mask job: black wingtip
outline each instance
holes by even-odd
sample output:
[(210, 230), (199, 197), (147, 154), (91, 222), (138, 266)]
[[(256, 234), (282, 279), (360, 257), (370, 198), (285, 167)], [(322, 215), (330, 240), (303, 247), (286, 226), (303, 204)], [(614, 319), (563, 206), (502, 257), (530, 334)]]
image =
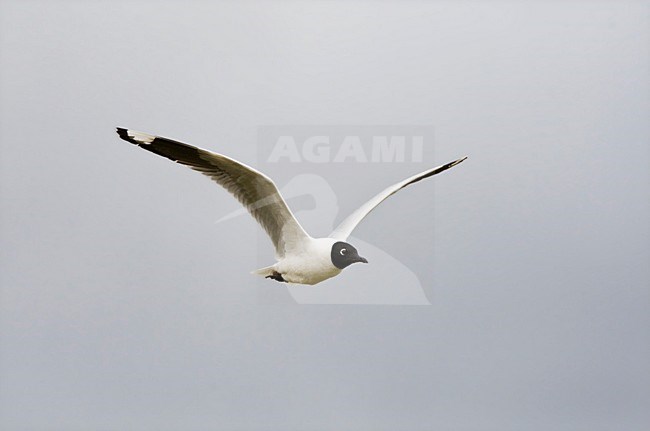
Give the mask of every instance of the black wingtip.
[(449, 169), (459, 164), (468, 158), (467, 157), (466, 155), (465, 157), (458, 159), (449, 163), (448, 163), (440, 168), (436, 173), (441, 172), (445, 170)]
[(452, 167), (464, 161), (469, 157), (465, 156), (455, 161), (451, 162), (449, 167)]
[(116, 129), (117, 133), (121, 139), (122, 139), (133, 144), (138, 145), (138, 142), (128, 135), (128, 130), (124, 128), (117, 127)]

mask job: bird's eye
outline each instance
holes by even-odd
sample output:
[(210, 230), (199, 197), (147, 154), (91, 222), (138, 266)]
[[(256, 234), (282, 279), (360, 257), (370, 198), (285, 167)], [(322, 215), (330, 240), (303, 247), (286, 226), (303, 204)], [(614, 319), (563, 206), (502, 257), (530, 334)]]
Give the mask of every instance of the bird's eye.
[(340, 253), (341, 255), (345, 255), (347, 251), (345, 248), (342, 248), (340, 251)]

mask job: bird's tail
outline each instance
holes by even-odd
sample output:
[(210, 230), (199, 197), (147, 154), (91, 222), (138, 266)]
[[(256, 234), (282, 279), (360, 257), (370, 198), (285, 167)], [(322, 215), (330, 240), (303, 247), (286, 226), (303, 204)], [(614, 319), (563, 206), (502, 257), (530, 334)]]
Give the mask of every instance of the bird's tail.
[(250, 273), (252, 274), (259, 275), (263, 277), (268, 277), (272, 276), (276, 273), (275, 266), (276, 265), (273, 265), (266, 267), (255, 270)]

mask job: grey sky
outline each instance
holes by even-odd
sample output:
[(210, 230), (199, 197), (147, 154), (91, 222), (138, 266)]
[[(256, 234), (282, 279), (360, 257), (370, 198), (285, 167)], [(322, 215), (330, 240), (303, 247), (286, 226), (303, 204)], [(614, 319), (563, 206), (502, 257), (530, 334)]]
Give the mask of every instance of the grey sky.
[[(0, 428), (10, 430), (323, 430), (330, 429), (549, 430), (646, 430), (650, 424), (650, 175), (650, 2), (290, 2), (4, 1), (0, 3)], [(393, 196), (364, 221), (354, 235), (407, 264), (419, 277), (431, 306), (297, 305), (283, 285), (256, 280), (251, 274), (264, 250), (257, 225), (247, 216), (216, 224), (214, 220), (238, 208), (237, 202), (205, 178), (117, 139), (115, 125), (176, 138), (259, 166), (258, 129), (267, 125), (431, 125), (435, 131), (435, 151), (427, 155), (423, 169), (469, 154), (468, 161), (441, 176)], [(413, 173), (414, 166), (391, 164), (383, 167), (360, 166), (356, 184), (336, 193), (342, 217), (380, 188)], [(362, 283), (372, 264), (337, 278)]]

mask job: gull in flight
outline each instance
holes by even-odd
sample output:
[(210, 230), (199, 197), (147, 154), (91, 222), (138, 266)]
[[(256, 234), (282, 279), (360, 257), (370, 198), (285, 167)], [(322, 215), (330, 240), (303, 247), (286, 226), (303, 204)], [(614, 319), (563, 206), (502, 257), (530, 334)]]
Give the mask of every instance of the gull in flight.
[(280, 282), (313, 285), (340, 274), (344, 268), (358, 262), (367, 263), (366, 259), (359, 255), (356, 248), (345, 241), (355, 228), (373, 209), (390, 196), (407, 186), (442, 172), (464, 161), (465, 157), (409, 177), (383, 190), (352, 213), (326, 238), (314, 238), (305, 232), (290, 210), (273, 181), (262, 173), (242, 163), (228, 157), (169, 139), (122, 128), (116, 128), (119, 137), (146, 150), (187, 166), (211, 178), (234, 196), (258, 222), (269, 236), (275, 248), (276, 263), (252, 272)]

